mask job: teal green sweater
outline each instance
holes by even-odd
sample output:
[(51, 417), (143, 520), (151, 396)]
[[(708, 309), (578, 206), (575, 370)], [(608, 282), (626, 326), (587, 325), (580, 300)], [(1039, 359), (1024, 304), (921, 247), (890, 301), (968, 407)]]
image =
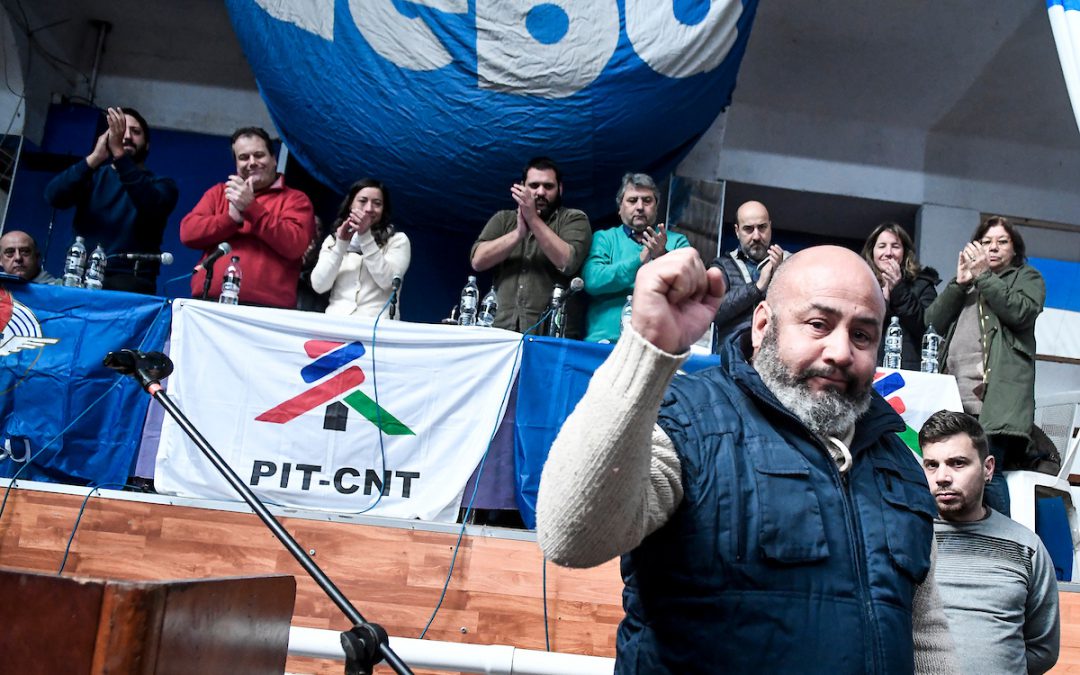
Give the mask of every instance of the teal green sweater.
[[(594, 233), (590, 252), (582, 268), (582, 276), (590, 301), (586, 317), (587, 321), (586, 340), (596, 342), (603, 340), (616, 341), (620, 334), (621, 311), (628, 295), (632, 293), (636, 274), (641, 265), (640, 256), (643, 246), (632, 240), (626, 233), (622, 225)], [(691, 246), (685, 235), (669, 231), (666, 247), (668, 251)]]

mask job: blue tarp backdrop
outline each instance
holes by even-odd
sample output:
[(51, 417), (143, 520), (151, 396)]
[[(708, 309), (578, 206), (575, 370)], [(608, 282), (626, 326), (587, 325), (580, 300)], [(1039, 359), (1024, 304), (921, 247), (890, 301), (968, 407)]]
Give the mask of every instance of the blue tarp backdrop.
[(172, 317), (165, 299), (118, 292), (99, 292), (45, 285), (0, 284), (0, 439), (3, 443), (0, 461), (0, 476), (11, 477), (31, 458), (30, 466), (20, 473), (19, 478), (77, 484), (124, 483), (131, 474), (149, 399), (133, 378), (121, 376), (101, 365), (107, 352), (128, 348), (149, 351), (160, 350), (169, 332)]
[(432, 226), (475, 234), (496, 209), (513, 207), (509, 191), (529, 157), (552, 156), (564, 169), (567, 204), (598, 218), (615, 211), (614, 196), (622, 173), (641, 170), (663, 180), (730, 102), (758, 0), (598, 0), (587, 2), (516, 0), (360, 0), (292, 4), (265, 0), (226, 0), (235, 30), (273, 120), (293, 156), (324, 183), (341, 191), (361, 176), (377, 176), (395, 192), (395, 219), (410, 228)]

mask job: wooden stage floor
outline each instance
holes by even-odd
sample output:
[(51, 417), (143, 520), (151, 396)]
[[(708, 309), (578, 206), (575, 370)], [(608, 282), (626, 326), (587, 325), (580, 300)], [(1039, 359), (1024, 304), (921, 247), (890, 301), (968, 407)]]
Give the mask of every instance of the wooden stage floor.
[[(126, 492), (103, 491), (90, 498), (72, 544), (64, 575), (145, 580), (182, 579), (284, 573), (298, 578), (294, 625), (344, 631), (348, 623), (245, 504), (199, 501)], [(417, 638), (427, 623), (442, 593), (460, 526), (380, 518), (275, 510), (285, 525), (367, 619), (381, 623), (392, 636)], [(466, 531), (444, 602), (425, 637), (435, 640), (506, 645), (535, 650), (545, 649), (542, 557), (533, 533), (471, 526)], [(570, 570), (547, 564), (547, 607), (552, 651), (613, 657), (615, 630), (622, 615), (618, 563), (613, 561), (592, 570)], [(19, 481), (0, 517), (0, 563), (3, 567), (57, 573), (87, 489)], [(341, 673), (343, 665), (290, 657), (289, 672)]]
[[(295, 575), (298, 585), (293, 625), (341, 630), (349, 627), (344, 618), (244, 504), (104, 491), (90, 498), (72, 544), (65, 575), (145, 580), (184, 579), (281, 573)], [(392, 636), (419, 637), (442, 592), (460, 526), (276, 509), (288, 529), (366, 617), (383, 625)], [(429, 639), (482, 644), (503, 644), (528, 649), (544, 650), (543, 559), (531, 532), (469, 526), (466, 531), (444, 602), (427, 633)], [(613, 561), (592, 570), (570, 570), (547, 564), (547, 605), (551, 646), (553, 651), (613, 657), (615, 630), (622, 615), (618, 563)], [(0, 566), (57, 573), (87, 489), (20, 481), (0, 518)], [(1052, 673), (1080, 673), (1080, 584), (1061, 584), (1062, 647), (1059, 661)], [(340, 674), (341, 664), (290, 657), (288, 671)], [(0, 480), (0, 493), (8, 484)]]

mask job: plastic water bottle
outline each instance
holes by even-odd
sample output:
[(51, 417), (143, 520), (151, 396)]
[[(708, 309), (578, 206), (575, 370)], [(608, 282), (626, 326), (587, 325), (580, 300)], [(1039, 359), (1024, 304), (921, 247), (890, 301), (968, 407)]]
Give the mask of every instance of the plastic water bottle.
[(86, 270), (86, 266), (87, 252), (83, 236), (76, 236), (75, 241), (69, 249), (66, 259), (62, 284), (66, 287), (83, 287)]
[(632, 314), (632, 295), (627, 295), (626, 300), (621, 311), (620, 330), (620, 334), (627, 329), (630, 323)]
[(893, 316), (887, 329), (885, 340), (885, 349), (883, 363), (883, 367), (889, 369), (900, 369), (902, 361), (902, 345), (903, 333), (897, 316)]
[(553, 288), (551, 299), (546, 313), (547, 317), (544, 321), (542, 329), (542, 334), (552, 337), (564, 337), (565, 333), (565, 320), (566, 316), (565, 305), (567, 295), (566, 290), (561, 284), (555, 284)]
[(107, 257), (105, 251), (99, 243), (91, 254), (85, 277), (85, 287), (92, 290), (102, 290), (107, 262)]
[(938, 355), (942, 337), (935, 332), (931, 324), (927, 329), (922, 338), (921, 361), (921, 371), (928, 373), (939, 373)]
[(493, 285), (481, 302), (480, 309), (477, 321), (478, 325), (488, 327), (492, 326), (498, 309), (498, 299)]
[(470, 326), (476, 324), (476, 318), (479, 294), (475, 276), (469, 276), (468, 281), (461, 293), (459, 308), (459, 317), (458, 321), (459, 325)]
[(232, 256), (231, 261), (225, 272), (222, 282), (221, 292), (219, 298), (219, 303), (237, 305), (242, 276), (238, 256)]

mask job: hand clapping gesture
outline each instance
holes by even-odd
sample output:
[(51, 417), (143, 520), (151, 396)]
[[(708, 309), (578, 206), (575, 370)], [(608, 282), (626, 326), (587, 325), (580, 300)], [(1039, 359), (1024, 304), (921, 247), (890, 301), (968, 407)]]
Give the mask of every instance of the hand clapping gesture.
[(127, 119), (125, 113), (119, 108), (112, 107), (107, 109), (106, 115), (108, 126), (107, 137), (108, 149), (114, 160), (124, 155), (124, 140), (127, 130)]
[(372, 213), (365, 211), (357, 211), (353, 210), (349, 214), (339, 227), (336, 234), (337, 238), (341, 240), (350, 240), (354, 234), (362, 234), (370, 230), (372, 223)]
[(756, 283), (759, 289), (763, 292), (766, 290), (771, 282), (771, 278), (777, 267), (783, 262), (784, 256), (784, 251), (779, 245), (773, 244), (768, 248), (766, 260), (762, 263), (758, 280)]
[(529, 220), (535, 217), (539, 217), (536, 205), (536, 201), (534, 191), (523, 184), (516, 183), (511, 186), (511, 196), (518, 205), (519, 214), (525, 218), (527, 226)]
[(252, 178), (244, 179), (237, 175), (230, 175), (225, 184), (224, 194), (229, 204), (229, 215), (237, 222), (242, 222), (243, 218), (242, 214), (254, 200), (254, 190), (252, 186)]
[(899, 263), (893, 259), (888, 259), (880, 262), (879, 269), (881, 273), (881, 282), (883, 294), (886, 301), (890, 298), (891, 292), (902, 279), (902, 274)]
[(641, 235), (641, 240), (643, 247), (640, 255), (642, 263), (658, 258), (666, 253), (666, 246), (668, 238), (665, 224), (661, 223), (657, 225), (655, 230), (651, 227), (647, 228)]
[(989, 270), (989, 263), (985, 250), (980, 242), (969, 242), (959, 254), (956, 281), (962, 285), (969, 285), (973, 280)]

